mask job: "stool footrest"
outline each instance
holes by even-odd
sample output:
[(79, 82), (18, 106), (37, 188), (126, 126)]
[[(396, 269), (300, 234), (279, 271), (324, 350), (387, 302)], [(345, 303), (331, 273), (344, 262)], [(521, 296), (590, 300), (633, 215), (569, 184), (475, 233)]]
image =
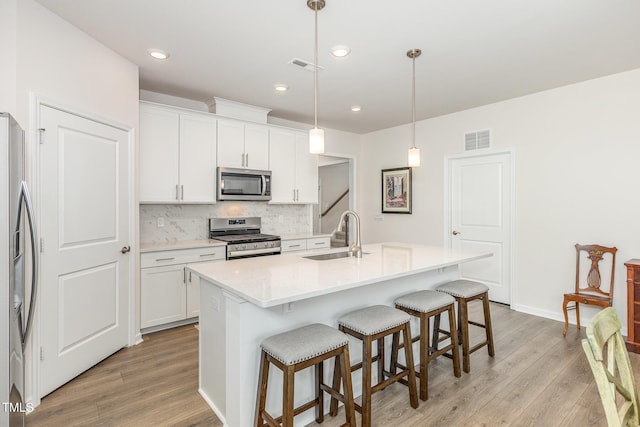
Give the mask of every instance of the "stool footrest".
[(468, 324), (483, 328), (486, 328), (486, 325), (479, 323), (474, 321), (468, 320)]
[[(351, 372), (354, 372), (362, 368), (362, 362), (360, 362), (351, 366)], [(381, 361), (380, 360), (380, 355), (377, 355), (373, 357), (372, 356), (371, 361), (372, 363)]]
[(473, 347), (469, 349), (469, 354), (470, 354), (488, 345), (488, 341), (483, 341), (485, 342), (480, 343)]
[(331, 397), (336, 399), (344, 404), (345, 402), (343, 395), (332, 388), (325, 384), (320, 384), (320, 386), (321, 390), (325, 392), (331, 396)]
[(409, 370), (405, 368), (405, 369), (381, 382), (372, 387), (372, 394), (378, 391), (382, 390), (391, 384), (395, 382), (399, 382), (402, 378), (409, 375)]

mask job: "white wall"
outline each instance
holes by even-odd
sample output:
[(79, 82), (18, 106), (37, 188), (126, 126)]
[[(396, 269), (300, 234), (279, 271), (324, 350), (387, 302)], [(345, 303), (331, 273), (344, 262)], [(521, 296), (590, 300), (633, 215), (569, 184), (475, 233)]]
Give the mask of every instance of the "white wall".
[(17, 89), (18, 119), (26, 127), (29, 111), (29, 91), (72, 107), (133, 127), (137, 127), (138, 115), (138, 67), (117, 54), (48, 10), (33, 0), (20, 0), (17, 4)]
[(16, 46), (17, 42), (16, 37), (16, 0), (2, 0), (0, 3), (0, 40), (2, 40), (2, 64), (0, 67), (0, 112), (11, 112), (14, 116), (17, 108), (16, 101)]
[[(488, 128), (492, 130), (493, 149), (515, 147), (516, 190), (514, 300), (512, 304), (515, 309), (559, 319), (561, 314), (562, 293), (572, 291), (575, 274), (575, 243), (596, 243), (618, 247), (614, 305), (624, 320), (626, 313), (625, 260), (640, 256), (640, 201), (635, 195), (640, 179), (640, 69), (630, 71), (428, 120), (417, 122), (417, 144), (422, 150), (422, 167), (413, 169), (413, 215), (385, 215), (383, 221), (375, 221), (373, 216), (380, 213), (380, 169), (406, 166), (406, 150), (410, 144), (410, 130), (408, 125), (363, 135), (362, 159), (365, 167), (360, 169), (360, 201), (358, 208), (363, 218), (363, 240), (367, 242), (398, 240), (441, 245), (444, 240), (444, 157), (463, 153), (464, 132)], [(595, 312), (585, 309), (582, 317), (588, 318)]]

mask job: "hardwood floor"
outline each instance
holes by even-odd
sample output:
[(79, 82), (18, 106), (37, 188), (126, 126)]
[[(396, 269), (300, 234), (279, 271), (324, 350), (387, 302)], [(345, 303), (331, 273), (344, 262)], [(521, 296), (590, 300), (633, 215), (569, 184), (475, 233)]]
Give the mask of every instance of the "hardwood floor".
[[(413, 410), (409, 405), (407, 388), (396, 383), (373, 397), (373, 417), (375, 426), (524, 426), (606, 426), (604, 414), (591, 372), (580, 343), (585, 330), (577, 331), (572, 324), (565, 339), (562, 335), (563, 323), (512, 311), (502, 305), (492, 304), (496, 357), (489, 358), (484, 348), (471, 355), (471, 372), (455, 379), (449, 359), (440, 358), (430, 364), (429, 400)], [(197, 331), (192, 325), (147, 335), (143, 344), (122, 350), (43, 399), (42, 403), (27, 419), (27, 426), (218, 426), (222, 425), (197, 392), (198, 372), (197, 363)], [(629, 353), (637, 380), (640, 384), (640, 355)], [(337, 418), (326, 417), (323, 426), (332, 427), (341, 425), (345, 420), (341, 413)], [(480, 304), (473, 303), (470, 318), (479, 318)], [(472, 328), (473, 335), (478, 342), (480, 330)], [(359, 352), (353, 349), (352, 356), (357, 359)]]
[(26, 417), (26, 427), (81, 426), (223, 426), (198, 393), (198, 331), (193, 324), (181, 327), (146, 335), (142, 344), (121, 350), (44, 398), (40, 406)]

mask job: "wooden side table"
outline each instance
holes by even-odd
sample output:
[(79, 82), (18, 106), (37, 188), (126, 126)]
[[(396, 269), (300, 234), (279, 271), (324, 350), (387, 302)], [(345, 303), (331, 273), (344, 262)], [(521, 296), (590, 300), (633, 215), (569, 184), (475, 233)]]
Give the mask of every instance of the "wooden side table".
[(628, 334), (626, 344), (628, 350), (635, 353), (640, 353), (640, 259), (632, 259), (624, 263), (627, 268), (627, 300)]

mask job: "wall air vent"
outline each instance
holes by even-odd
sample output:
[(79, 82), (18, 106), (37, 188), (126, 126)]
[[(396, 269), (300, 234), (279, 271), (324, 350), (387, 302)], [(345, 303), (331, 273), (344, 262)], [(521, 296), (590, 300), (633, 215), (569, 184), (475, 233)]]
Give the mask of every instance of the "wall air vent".
[(491, 144), (490, 142), (491, 137), (489, 129), (465, 133), (465, 151), (470, 151), (480, 149), (490, 148)]
[[(316, 65), (312, 63), (298, 58), (294, 58), (287, 63), (290, 64), (301, 69), (303, 69), (307, 71), (313, 72), (315, 71)], [(325, 69), (323, 68), (325, 67), (319, 66), (317, 66), (318, 71)]]

